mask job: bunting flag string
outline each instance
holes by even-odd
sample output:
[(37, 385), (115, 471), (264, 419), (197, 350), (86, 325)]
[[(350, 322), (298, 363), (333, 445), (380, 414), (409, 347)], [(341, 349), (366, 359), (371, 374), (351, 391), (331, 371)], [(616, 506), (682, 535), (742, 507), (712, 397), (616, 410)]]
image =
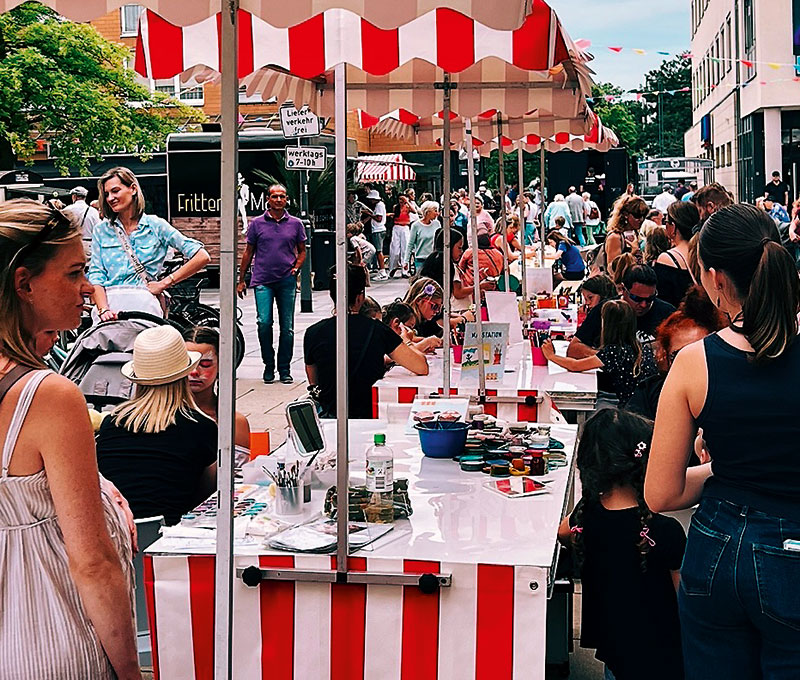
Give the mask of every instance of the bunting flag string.
[[(596, 44), (587, 39), (578, 39), (574, 42), (578, 48), (585, 51), (592, 47), (599, 49), (604, 49), (616, 54), (631, 52), (641, 56), (651, 54), (669, 57), (679, 57), (685, 59), (700, 59), (689, 51), (677, 52), (658, 50), (649, 50), (620, 46)], [(773, 70), (779, 70), (785, 68), (791, 68), (800, 71), (800, 57), (794, 62), (779, 62), (765, 61), (708, 56), (707, 58), (713, 63), (738, 63), (748, 68), (752, 68), (757, 65), (763, 65)]]
[[(633, 90), (627, 91), (617, 95), (605, 95), (598, 97), (586, 97), (587, 103), (605, 102), (610, 103), (615, 103), (627, 101), (640, 101), (646, 96), (673, 95), (691, 92), (693, 89), (699, 92), (703, 91), (703, 88), (696, 88), (684, 87), (679, 89), (669, 90), (637, 91)], [(800, 76), (795, 76), (791, 78), (785, 78), (773, 79), (769, 81), (762, 80), (745, 82), (741, 83), (740, 87), (744, 89), (755, 82), (762, 86), (775, 83), (794, 82), (800, 83)], [(722, 84), (711, 85), (710, 90), (715, 90), (721, 88), (734, 89), (737, 84)]]

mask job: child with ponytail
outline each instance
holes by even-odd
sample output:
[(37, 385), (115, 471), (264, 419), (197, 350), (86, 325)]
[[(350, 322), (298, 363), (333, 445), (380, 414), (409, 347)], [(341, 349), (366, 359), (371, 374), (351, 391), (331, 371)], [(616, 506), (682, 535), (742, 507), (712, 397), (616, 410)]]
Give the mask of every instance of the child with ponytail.
[(586, 423), (577, 453), (582, 495), (572, 514), (563, 521), (559, 531), (560, 541), (571, 546), (582, 586), (581, 646), (595, 649), (597, 658), (606, 665), (605, 680), (681, 680), (683, 672), (676, 592), (685, 544), (684, 530), (675, 519), (652, 513), (644, 500), (644, 480), (653, 429), (652, 421), (613, 407), (596, 412)]

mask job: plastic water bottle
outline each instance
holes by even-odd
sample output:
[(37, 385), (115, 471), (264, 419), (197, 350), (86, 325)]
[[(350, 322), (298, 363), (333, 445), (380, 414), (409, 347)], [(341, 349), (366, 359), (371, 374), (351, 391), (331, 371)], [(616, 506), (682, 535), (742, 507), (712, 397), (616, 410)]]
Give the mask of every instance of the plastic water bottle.
[(393, 450), (386, 445), (386, 436), (382, 433), (375, 433), (374, 438), (374, 444), (366, 450), (366, 489), (370, 494), (368, 503), (365, 509), (366, 521), (376, 523), (392, 523), (394, 519), (393, 496)]

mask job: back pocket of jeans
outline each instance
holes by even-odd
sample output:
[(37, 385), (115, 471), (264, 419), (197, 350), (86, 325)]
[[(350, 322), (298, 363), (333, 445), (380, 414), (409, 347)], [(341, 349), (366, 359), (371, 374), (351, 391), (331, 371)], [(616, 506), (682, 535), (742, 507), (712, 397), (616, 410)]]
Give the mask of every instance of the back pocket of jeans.
[(800, 553), (789, 551), (779, 548), (754, 543), (753, 549), (757, 586), (762, 612), (767, 616), (795, 630), (800, 630), (800, 579)]
[(724, 549), (731, 537), (709, 528), (693, 517), (689, 528), (686, 552), (681, 569), (681, 586), (687, 595), (710, 595), (714, 577)]

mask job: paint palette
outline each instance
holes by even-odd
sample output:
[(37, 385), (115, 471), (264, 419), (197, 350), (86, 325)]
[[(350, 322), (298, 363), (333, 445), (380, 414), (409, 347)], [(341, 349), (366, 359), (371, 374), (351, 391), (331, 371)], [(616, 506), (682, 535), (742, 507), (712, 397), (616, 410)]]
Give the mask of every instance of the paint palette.
[[(241, 524), (243, 520), (247, 523), (254, 518), (266, 515), (272, 496), (270, 487), (252, 484), (238, 485), (234, 492), (234, 499), (233, 516), (235, 524)], [(218, 511), (217, 493), (216, 492), (190, 512), (185, 514), (181, 518), (181, 526), (197, 528), (215, 529)]]

